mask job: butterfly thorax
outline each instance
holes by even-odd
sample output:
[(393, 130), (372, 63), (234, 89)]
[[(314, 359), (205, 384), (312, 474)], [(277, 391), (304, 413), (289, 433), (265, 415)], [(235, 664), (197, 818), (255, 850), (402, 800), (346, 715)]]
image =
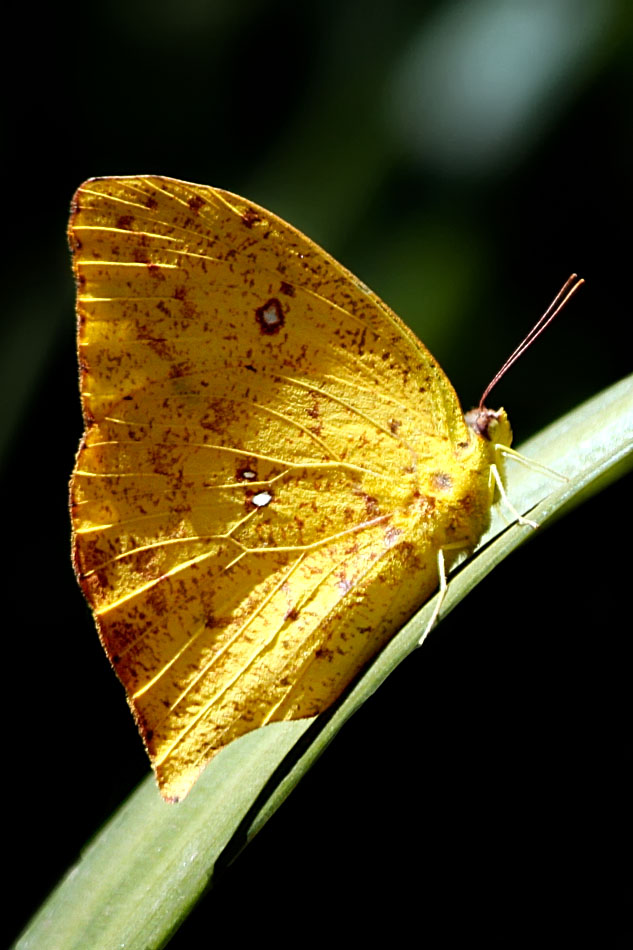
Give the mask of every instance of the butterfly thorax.
[(415, 513), (414, 518), (420, 522), (420, 531), (428, 537), (427, 547), (432, 557), (436, 557), (438, 549), (446, 547), (457, 550), (462, 546), (465, 551), (471, 550), (487, 526), (490, 508), (490, 470), (492, 445), (473, 432), (467, 444), (461, 443), (457, 446), (447, 446), (444, 452), (435, 451), (434, 464), (419, 472), (416, 496), (413, 500), (412, 509)]

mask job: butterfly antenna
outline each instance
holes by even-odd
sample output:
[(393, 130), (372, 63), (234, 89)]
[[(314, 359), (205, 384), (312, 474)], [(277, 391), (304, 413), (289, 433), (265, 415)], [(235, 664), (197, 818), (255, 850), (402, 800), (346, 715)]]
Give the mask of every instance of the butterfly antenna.
[(547, 309), (524, 339), (507, 359), (485, 390), (480, 400), (479, 409), (483, 409), (487, 398), (492, 390), (509, 369), (525, 351), (540, 335), (563, 308), (584, 282), (584, 278), (578, 278), (577, 274), (572, 274), (565, 283)]

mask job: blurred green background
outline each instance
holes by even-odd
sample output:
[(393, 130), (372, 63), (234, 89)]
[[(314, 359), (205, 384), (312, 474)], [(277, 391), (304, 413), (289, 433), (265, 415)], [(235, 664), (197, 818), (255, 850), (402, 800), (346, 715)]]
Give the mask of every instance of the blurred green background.
[[(633, 6), (625, 0), (324, 1), (306, 5), (275, 0), (109, 0), (12, 9), (5, 27), (5, 49), (16, 56), (5, 79), (5, 303), (0, 319), (0, 435), (5, 525), (5, 814), (18, 833), (8, 866), (18, 893), (7, 911), (9, 937), (16, 933), (90, 836), (148, 769), (119, 685), (109, 668), (70, 568), (67, 482), (81, 430), (74, 345), (73, 289), (65, 234), (70, 195), (90, 175), (155, 173), (227, 188), (270, 208), (316, 240), (380, 294), (429, 346), (469, 407), (572, 270), (586, 278), (586, 288), (496, 392), (493, 403), (506, 405), (518, 441), (631, 370), (630, 222), (631, 212)], [(621, 836), (629, 746), (622, 638), (612, 597), (625, 585), (624, 541), (630, 546), (630, 479), (528, 545), (457, 611), (363, 711), (172, 943), (174, 947), (205, 946), (218, 939), (279, 937), (297, 913), (307, 914), (311, 937), (329, 934), (337, 912), (344, 916), (340, 940), (387, 923), (395, 940), (414, 924), (421, 938), (439, 925), (486, 930), (507, 917), (518, 934), (550, 912), (564, 932), (581, 893), (606, 888), (602, 867)]]

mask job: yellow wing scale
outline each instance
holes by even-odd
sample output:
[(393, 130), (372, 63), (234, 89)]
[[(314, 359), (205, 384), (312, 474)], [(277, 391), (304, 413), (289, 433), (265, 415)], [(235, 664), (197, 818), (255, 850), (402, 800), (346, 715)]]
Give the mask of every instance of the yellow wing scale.
[(450, 543), (472, 548), (489, 518), (491, 444), (467, 429), (453, 388), (429, 353), (385, 305), (321, 249), (269, 212), (224, 191), (154, 177), (91, 180), (75, 196), (69, 232), (77, 281), (81, 386), (86, 429), (70, 487), (76, 572), (95, 614), (101, 640), (122, 682), (166, 799), (183, 798), (206, 762), (233, 738), (270, 721), (310, 716), (324, 709), (437, 586), (436, 550)]

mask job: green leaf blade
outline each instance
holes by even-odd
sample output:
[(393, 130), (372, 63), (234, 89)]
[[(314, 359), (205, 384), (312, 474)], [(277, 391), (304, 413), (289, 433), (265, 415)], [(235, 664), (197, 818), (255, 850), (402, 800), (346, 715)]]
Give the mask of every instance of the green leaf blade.
[[(35, 917), (15, 947), (72, 950), (88, 947), (141, 949), (162, 947), (221, 868), (234, 857), (267, 821), (344, 724), (407, 655), (416, 647), (434, 609), (434, 598), (397, 635), (334, 708), (315, 720), (274, 724), (244, 737), (226, 748), (209, 765), (186, 800), (176, 806), (163, 803), (150, 776), (101, 831)], [(512, 461), (508, 467), (509, 492), (514, 505), (541, 525), (537, 531), (519, 524), (506, 528), (503, 512), (497, 512), (478, 552), (452, 576), (440, 616), (447, 614), (512, 550), (529, 538), (536, 538), (544, 526), (633, 468), (633, 375), (561, 419), (520, 448), (523, 455), (567, 477), (563, 484)]]

